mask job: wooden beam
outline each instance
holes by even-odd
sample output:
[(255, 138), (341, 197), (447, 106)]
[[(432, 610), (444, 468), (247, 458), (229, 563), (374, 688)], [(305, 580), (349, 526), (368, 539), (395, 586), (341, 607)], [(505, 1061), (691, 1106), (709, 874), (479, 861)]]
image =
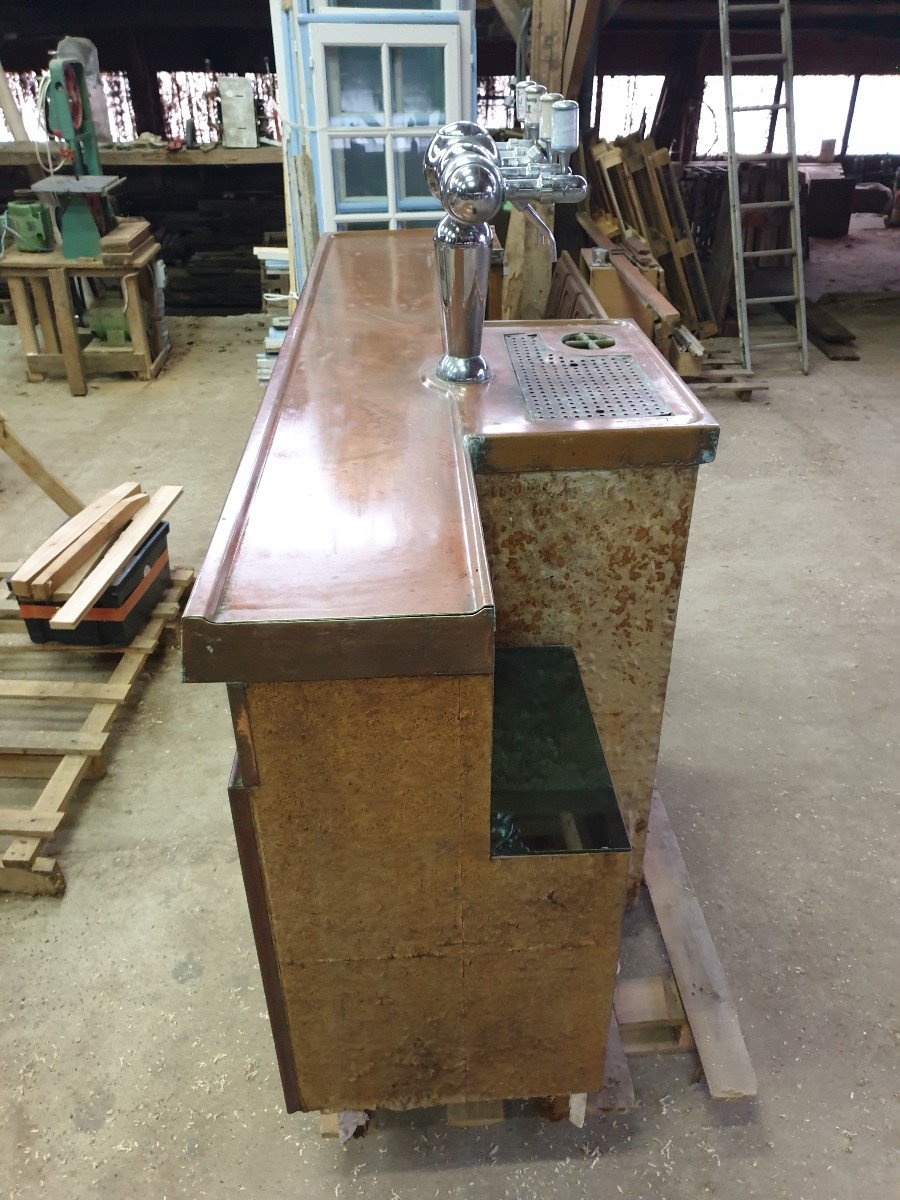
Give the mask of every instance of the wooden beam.
[(741, 1099), (757, 1095), (757, 1081), (741, 1031), (728, 980), (712, 940), (659, 792), (654, 789), (644, 861), (645, 878), (682, 1001), (703, 1067), (711, 1096), (716, 1099)]
[(534, 0), (531, 27), (531, 46), (529, 70), (533, 79), (547, 87), (550, 92), (562, 91), (563, 69), (568, 21), (568, 0)]
[(624, 0), (574, 0), (566, 41), (561, 91), (566, 98), (577, 99), (583, 82), (594, 37), (595, 29), (605, 27), (621, 6)]
[(502, 20), (513, 41), (518, 44), (521, 32), (523, 9), (516, 0), (493, 0), (494, 7)]
[(4, 415), (0, 412), (0, 447), (33, 482), (69, 516), (73, 516), (85, 507), (82, 502), (20, 442), (10, 430)]

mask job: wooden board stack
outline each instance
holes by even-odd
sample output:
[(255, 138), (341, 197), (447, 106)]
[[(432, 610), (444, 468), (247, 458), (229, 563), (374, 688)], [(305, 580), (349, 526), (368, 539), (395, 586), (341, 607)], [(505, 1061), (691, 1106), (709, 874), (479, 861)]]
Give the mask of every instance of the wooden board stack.
[(57, 530), (11, 575), (10, 588), (18, 601), (59, 602), (60, 608), (50, 619), (52, 629), (70, 630), (75, 628), (112, 583), (184, 490), (177, 486), (163, 486), (151, 498), (134, 482), (126, 482), (106, 492), (73, 516)]

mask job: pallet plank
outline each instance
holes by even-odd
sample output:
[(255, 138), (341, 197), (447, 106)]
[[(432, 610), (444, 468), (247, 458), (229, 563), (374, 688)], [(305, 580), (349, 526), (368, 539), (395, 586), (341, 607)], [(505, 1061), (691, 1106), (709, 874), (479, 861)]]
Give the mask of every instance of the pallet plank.
[(0, 700), (20, 700), (66, 702), (78, 704), (92, 704), (102, 702), (123, 703), (127, 696), (127, 686), (101, 682), (64, 681), (56, 680), (0, 679)]
[(716, 951), (659, 792), (653, 792), (644, 865), (645, 877), (655, 912), (712, 1097), (716, 1099), (740, 1099), (755, 1096), (759, 1087), (743, 1037), (726, 974)]
[(64, 812), (52, 813), (36, 813), (32, 810), (0, 809), (0, 835), (13, 837), (26, 836), (45, 838), (50, 837), (57, 829), (65, 816)]
[(62, 730), (58, 731), (36, 730), (0, 730), (0, 754), (21, 755), (58, 755), (79, 754), (98, 755), (102, 753), (106, 739), (105, 735)]

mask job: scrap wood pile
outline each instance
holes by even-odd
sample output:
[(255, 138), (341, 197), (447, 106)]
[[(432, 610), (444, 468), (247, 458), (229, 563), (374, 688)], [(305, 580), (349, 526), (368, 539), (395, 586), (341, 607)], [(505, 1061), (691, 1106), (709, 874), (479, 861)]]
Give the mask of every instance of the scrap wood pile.
[[(168, 565), (166, 514), (181, 494), (181, 487), (163, 487), (150, 497), (135, 483), (124, 483), (83, 508), (66, 504), (73, 515), (21, 565), (0, 568), (8, 579), (10, 595), (0, 602), (0, 777), (12, 784), (0, 813), (0, 891), (59, 896), (66, 886), (58, 861), (44, 852), (47, 841), (54, 837), (82, 780), (103, 775), (105, 747), (118, 712), (130, 697), (147, 659), (158, 647), (166, 629), (175, 624), (194, 573)], [(111, 672), (105, 669), (111, 655), (115, 664)], [(27, 797), (29, 806), (13, 803)]]
[[(137, 607), (143, 611), (156, 593), (170, 582), (163, 518), (182, 493), (181, 486), (163, 486), (150, 498), (137, 483), (127, 482), (105, 493), (58, 528), (12, 575), (9, 585), (24, 617), (42, 623), (37, 627), (28, 626), (34, 640), (44, 641), (64, 631), (75, 631), (87, 617), (93, 626), (109, 621), (119, 626)], [(138, 576), (126, 597), (114, 597), (122, 603), (103, 604), (104, 594), (114, 585), (123, 586), (123, 576), (133, 572), (136, 565)], [(162, 544), (152, 563), (142, 563), (139, 558), (155, 539)], [(98, 631), (97, 641), (108, 640)]]
[[(724, 370), (715, 335), (725, 332), (728, 297), (734, 292), (726, 177), (723, 173), (725, 204), (718, 175), (711, 173), (688, 193), (690, 204), (686, 206), (680, 182), (667, 148), (658, 148), (651, 138), (630, 134), (611, 143), (601, 139), (584, 147), (584, 162), (589, 185), (590, 215), (582, 214), (578, 219), (595, 245), (610, 254), (610, 258), (650, 321), (637, 321), (684, 379), (702, 384), (703, 395), (716, 392), (747, 397), (755, 386), (745, 371), (740, 378)], [(633, 312), (608, 310), (610, 316), (634, 316)]]

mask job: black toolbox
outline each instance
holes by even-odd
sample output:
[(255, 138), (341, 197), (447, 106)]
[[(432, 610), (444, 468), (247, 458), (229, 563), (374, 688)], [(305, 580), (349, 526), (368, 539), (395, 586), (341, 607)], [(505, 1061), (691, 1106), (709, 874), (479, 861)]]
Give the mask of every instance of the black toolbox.
[(102, 645), (127, 647), (142, 628), (153, 610), (171, 584), (171, 577), (167, 541), (169, 523), (163, 520), (155, 528), (74, 630), (54, 630), (48, 621), (60, 608), (59, 604), (19, 599), (20, 610), (32, 641), (36, 643), (55, 642), (81, 646)]

